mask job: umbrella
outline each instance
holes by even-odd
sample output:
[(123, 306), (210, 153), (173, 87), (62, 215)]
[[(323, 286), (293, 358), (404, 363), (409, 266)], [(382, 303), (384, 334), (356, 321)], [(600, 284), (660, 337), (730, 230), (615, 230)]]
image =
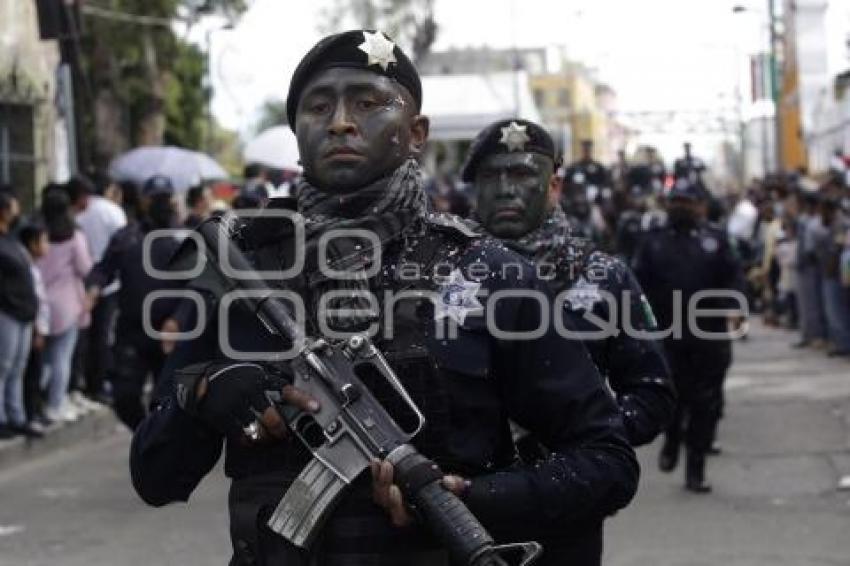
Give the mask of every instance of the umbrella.
[(143, 146), (130, 151), (114, 159), (110, 166), (110, 174), (116, 181), (130, 181), (140, 186), (152, 176), (161, 175), (168, 177), (176, 191), (183, 191), (204, 181), (229, 178), (228, 174), (215, 160), (203, 153), (172, 146)]
[(288, 126), (275, 126), (264, 131), (246, 145), (243, 154), (244, 163), (255, 163), (277, 169), (290, 170), (300, 172), (299, 157), (297, 142), (294, 134)]

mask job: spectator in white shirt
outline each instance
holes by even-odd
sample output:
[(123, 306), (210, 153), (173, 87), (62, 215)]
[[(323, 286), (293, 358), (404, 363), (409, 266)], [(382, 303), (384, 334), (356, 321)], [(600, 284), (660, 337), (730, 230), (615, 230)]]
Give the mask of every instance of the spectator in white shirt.
[[(103, 402), (108, 400), (104, 387), (104, 380), (111, 363), (111, 336), (117, 311), (117, 292), (121, 284), (117, 281), (103, 289), (100, 299), (93, 310), (91, 326), (80, 335), (75, 353), (74, 373), (71, 399), (81, 411), (91, 408), (90, 399)], [(93, 261), (97, 263), (102, 257), (113, 234), (127, 224), (126, 214), (120, 206), (103, 195), (111, 191), (112, 181), (104, 175), (96, 175), (97, 184), (82, 176), (73, 177), (66, 186), (75, 212), (76, 223), (85, 235)], [(86, 394), (84, 398), (80, 393), (80, 389)]]

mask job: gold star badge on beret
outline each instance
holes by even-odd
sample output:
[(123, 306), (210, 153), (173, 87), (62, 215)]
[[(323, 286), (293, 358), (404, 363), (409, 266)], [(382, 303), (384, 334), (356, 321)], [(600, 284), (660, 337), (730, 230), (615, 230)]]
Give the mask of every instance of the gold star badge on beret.
[(376, 64), (381, 66), (385, 72), (391, 63), (398, 63), (393, 52), (395, 46), (393, 42), (387, 39), (382, 33), (377, 31), (372, 33), (363, 31), (364, 42), (357, 47), (368, 55), (368, 60), (367, 65), (371, 65)]
[(501, 128), (502, 138), (501, 136), (500, 142), (506, 146), (509, 151), (523, 151), (530, 138), (526, 132), (527, 126), (524, 125), (520, 126), (517, 122), (513, 121), (507, 126)]

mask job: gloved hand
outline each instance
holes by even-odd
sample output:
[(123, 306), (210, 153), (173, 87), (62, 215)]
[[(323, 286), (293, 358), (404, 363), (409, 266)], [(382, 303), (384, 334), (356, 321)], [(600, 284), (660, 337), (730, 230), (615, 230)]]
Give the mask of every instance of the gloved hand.
[(237, 437), (243, 435), (255, 442), (267, 438), (284, 438), (288, 432), (285, 422), (274, 406), (273, 399), (294, 405), (303, 411), (316, 412), (319, 408), (318, 402), (289, 384), (280, 373), (264, 365), (254, 363), (225, 361), (193, 364), (176, 372), (177, 392), (177, 402), (185, 412), (201, 420), (224, 435)]

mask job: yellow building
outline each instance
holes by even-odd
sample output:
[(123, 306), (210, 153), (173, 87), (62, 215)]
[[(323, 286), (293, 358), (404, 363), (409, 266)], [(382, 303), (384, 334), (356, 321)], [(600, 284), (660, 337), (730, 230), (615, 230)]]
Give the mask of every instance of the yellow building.
[(616, 148), (611, 148), (609, 132), (612, 130), (609, 115), (609, 109), (604, 106), (613, 100), (613, 90), (597, 83), (585, 68), (577, 64), (567, 64), (561, 73), (531, 75), (529, 80), (536, 104), (546, 125), (558, 139), (565, 152), (565, 160), (573, 160), (580, 155), (582, 140), (589, 139), (593, 141), (596, 149), (596, 158), (602, 161), (612, 161)]

